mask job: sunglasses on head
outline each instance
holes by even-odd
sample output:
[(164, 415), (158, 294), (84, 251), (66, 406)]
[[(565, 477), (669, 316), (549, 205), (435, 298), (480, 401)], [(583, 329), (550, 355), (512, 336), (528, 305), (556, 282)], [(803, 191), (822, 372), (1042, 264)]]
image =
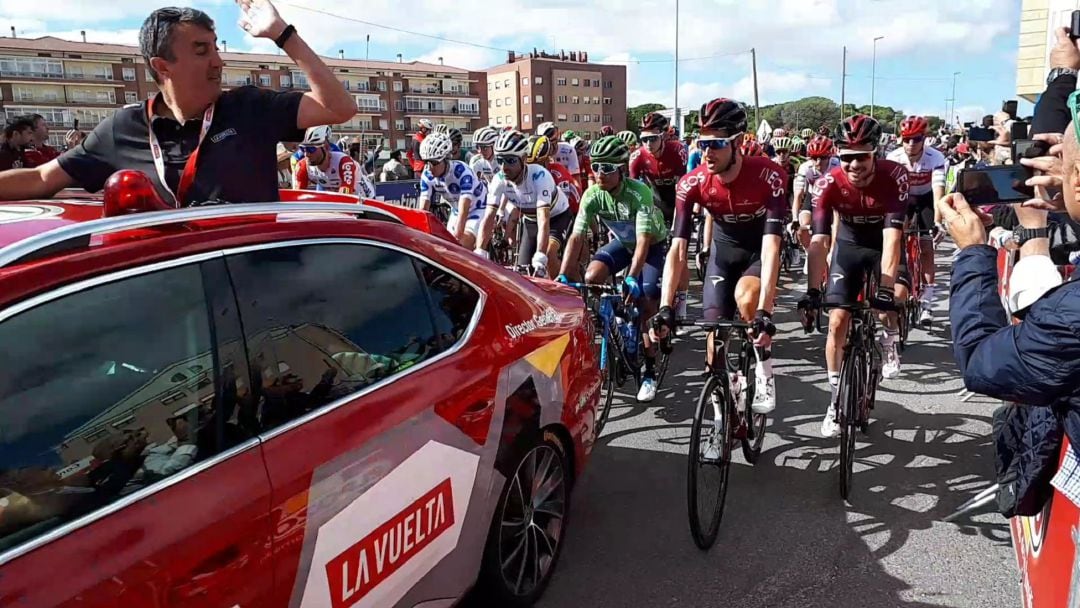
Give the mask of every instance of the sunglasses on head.
[(650, 135), (648, 136), (642, 136), (639, 138), (639, 142), (647, 144), (654, 143), (660, 140), (660, 135)]
[(515, 165), (521, 162), (521, 158), (516, 156), (499, 155), (501, 156), (496, 156), (495, 160), (498, 165)]
[(845, 163), (860, 162), (864, 162), (870, 159), (872, 155), (870, 152), (862, 152), (858, 153), (843, 154), (839, 155), (841, 162)]
[(591, 164), (592, 173), (597, 174), (609, 174), (617, 172), (620, 168), (620, 164), (613, 163), (595, 162)]
[(697, 144), (699, 149), (704, 151), (711, 150), (722, 150), (732, 145), (734, 140), (742, 133), (725, 138), (699, 138)]
[(903, 138), (902, 141), (905, 143), (919, 143), (925, 140), (925, 136), (919, 135), (921, 136), (915, 136)]

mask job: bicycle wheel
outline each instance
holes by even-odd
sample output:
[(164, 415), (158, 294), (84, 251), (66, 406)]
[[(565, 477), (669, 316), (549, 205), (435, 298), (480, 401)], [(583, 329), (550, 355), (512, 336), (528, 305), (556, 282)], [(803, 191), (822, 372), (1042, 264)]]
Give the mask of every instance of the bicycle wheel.
[(748, 434), (741, 439), (742, 452), (745, 460), (750, 464), (755, 464), (761, 452), (767, 424), (767, 415), (754, 413), (752, 409), (756, 387), (756, 358), (753, 345), (748, 342), (743, 342), (740, 366), (746, 383), (746, 407), (750, 410), (746, 413), (748, 422)]
[(600, 346), (601, 354), (602, 386), (601, 384), (602, 398), (596, 424), (596, 436), (599, 437), (609, 416), (614, 393), (616, 371), (618, 363), (616, 359), (616, 349), (608, 331)]
[[(731, 435), (730, 422), (734, 414), (727, 384), (721, 377), (710, 375), (698, 399), (688, 451), (688, 476), (687, 493), (690, 530), (695, 544), (702, 550), (708, 549), (715, 542), (723, 512), (731, 457)], [(721, 407), (721, 415), (717, 421), (713, 403), (714, 395)]]
[(852, 485), (855, 445), (856, 422), (864, 385), (859, 377), (863, 371), (859, 354), (854, 348), (846, 352), (842, 363), (838, 391), (837, 413), (840, 430), (840, 494), (845, 500), (849, 497)]

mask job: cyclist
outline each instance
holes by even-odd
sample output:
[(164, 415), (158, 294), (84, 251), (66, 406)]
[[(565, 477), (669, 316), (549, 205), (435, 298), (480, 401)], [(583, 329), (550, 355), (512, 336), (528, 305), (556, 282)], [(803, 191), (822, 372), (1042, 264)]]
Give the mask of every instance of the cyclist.
[(586, 237), (594, 221), (599, 219), (604, 228), (614, 234), (616, 238), (596, 252), (586, 269), (585, 282), (596, 284), (605, 283), (611, 276), (629, 268), (624, 282), (627, 293), (640, 301), (642, 328), (645, 345), (644, 370), (637, 400), (650, 403), (656, 395), (655, 368), (655, 346), (644, 325), (657, 312), (657, 301), (660, 295), (660, 278), (664, 267), (668, 230), (662, 215), (654, 205), (652, 192), (647, 185), (626, 176), (630, 150), (619, 137), (607, 136), (593, 143), (590, 149), (591, 169), (598, 182), (585, 192), (573, 227), (558, 280), (565, 283), (573, 262), (584, 248)]
[[(765, 157), (743, 157), (740, 153), (742, 136), (747, 127), (747, 116), (741, 104), (721, 97), (706, 103), (699, 111), (699, 146), (705, 154), (704, 165), (681, 179), (678, 186), (672, 244), (666, 259), (660, 310), (657, 317), (663, 326), (659, 338), (675, 326), (673, 303), (681, 269), (685, 268), (694, 204), (708, 211), (716, 225), (703, 288), (703, 306), (705, 320), (732, 319), (737, 315), (753, 324), (757, 343), (764, 351), (756, 371), (756, 391), (752, 410), (763, 415), (775, 409), (775, 383), (772, 372), (771, 337), (776, 332), (771, 317), (776, 296), (780, 262), (781, 238), (786, 210), (786, 175), (781, 167)], [(709, 334), (709, 352), (711, 357), (713, 336)], [(709, 361), (710, 365), (723, 363)]]
[(640, 143), (637, 134), (632, 131), (625, 130), (618, 133), (617, 135), (627, 146), (631, 154), (639, 147)]
[(687, 158), (687, 173), (691, 172), (701, 165), (703, 155), (701, 150), (696, 146), (696, 136), (692, 139), (688, 139), (688, 148), (689, 150)]
[(469, 163), (470, 167), (479, 179), (489, 183), (497, 170), (493, 149), (499, 133), (494, 127), (486, 126), (479, 129), (474, 133), (473, 140), (476, 151)]
[[(568, 169), (572, 175), (578, 175), (580, 172), (577, 155), (572, 145), (566, 142), (567, 140), (560, 141), (559, 136), (559, 130), (553, 122), (546, 122), (537, 126), (536, 131), (536, 135), (543, 135), (556, 145), (552, 155), (554, 160)], [(572, 131), (566, 132), (572, 135)]]
[(761, 144), (754, 140), (745, 140), (741, 146), (741, 152), (744, 157), (750, 157), (765, 156), (765, 154)]
[(945, 196), (947, 174), (949, 165), (941, 152), (930, 146), (928, 137), (929, 125), (925, 117), (911, 116), (901, 121), (900, 130), (902, 145), (887, 156), (888, 160), (899, 163), (909, 170), (909, 203), (907, 212), (908, 224), (922, 232), (919, 237), (923, 288), (921, 303), (920, 324), (929, 325), (933, 318), (932, 310), (935, 291), (934, 235), (940, 220), (940, 215), (936, 210), (936, 202)]
[(531, 265), (536, 272), (545, 276), (555, 276), (560, 267), (559, 252), (565, 243), (566, 235), (573, 219), (565, 193), (557, 187), (551, 173), (544, 167), (524, 162), (530, 149), (528, 139), (522, 132), (511, 130), (502, 133), (495, 145), (496, 162), (501, 169), (489, 185), (486, 207), (475, 252), (484, 257), (494, 228), (495, 216), (504, 200), (509, 204), (508, 213), (523, 215), (524, 229), (518, 251), (518, 266)]
[[(832, 254), (828, 287), (824, 299), (827, 304), (848, 305), (855, 304), (871, 274), (878, 275), (879, 285), (869, 304), (881, 313), (884, 330), (881, 342), (884, 355), (882, 374), (884, 378), (896, 378), (901, 370), (897, 344), (895, 301), (906, 299), (908, 288), (903, 257), (902, 238), (908, 191), (908, 172), (902, 165), (874, 156), (880, 140), (881, 126), (877, 121), (865, 115), (856, 115), (841, 122), (838, 139), (840, 164), (819, 180), (813, 204), (813, 235), (810, 248), (808, 291), (799, 306), (813, 311), (820, 308), (822, 299), (820, 290), (826, 267), (825, 253), (831, 237), (834, 211), (839, 218)], [(832, 394), (821, 428), (822, 436), (838, 436), (840, 428), (836, 421), (836, 402), (841, 360), (851, 316), (850, 311), (835, 307), (830, 314), (826, 353), (827, 370)]]
[(584, 139), (580, 137), (574, 137), (569, 142), (573, 147), (578, 159), (578, 165), (581, 170), (576, 176), (580, 190), (584, 191), (590, 186), (590, 172), (591, 160), (588, 154), (588, 142)]
[(421, 175), (419, 203), (419, 208), (426, 211), (430, 210), (432, 194), (436, 193), (451, 206), (451, 212), (447, 226), (451, 233), (464, 247), (471, 249), (475, 246), (484, 207), (487, 201), (487, 185), (475, 175), (465, 162), (451, 159), (453, 144), (448, 134), (435, 132), (425, 138), (420, 147), (420, 157), (425, 163), (425, 169)]
[(819, 180), (832, 169), (840, 165), (834, 154), (835, 146), (829, 138), (822, 136), (815, 136), (809, 143), (807, 151), (809, 159), (802, 163), (799, 167), (793, 183), (792, 216), (797, 224), (796, 228), (798, 241), (805, 251), (809, 251), (812, 214), (812, 200)]
[(451, 160), (455, 160), (470, 164), (472, 154), (466, 150), (462, 148), (463, 140), (463, 134), (459, 129), (451, 127), (447, 129), (447, 134), (451, 141), (453, 146), (450, 157)]
[(302, 190), (311, 189), (357, 194), (363, 198), (375, 198), (375, 190), (373, 184), (363, 173), (359, 164), (345, 153), (331, 151), (329, 141), (332, 132), (329, 126), (317, 126), (307, 130), (303, 141), (299, 147), (304, 156), (298, 163), (293, 174), (293, 188)]
[(600, 129), (599, 136), (602, 137), (606, 137), (615, 135), (614, 128), (610, 125), (605, 125)]
[(813, 129), (809, 128), (803, 128), (800, 133), (801, 138), (806, 142), (810, 142), (816, 135)]
[(528, 137), (529, 143), (529, 151), (526, 157), (526, 163), (535, 164), (545, 167), (551, 174), (557, 186), (566, 194), (571, 213), (577, 214), (581, 195), (577, 182), (567, 169), (562, 165), (551, 160), (551, 154), (554, 147), (549, 139), (541, 135), (533, 135)]

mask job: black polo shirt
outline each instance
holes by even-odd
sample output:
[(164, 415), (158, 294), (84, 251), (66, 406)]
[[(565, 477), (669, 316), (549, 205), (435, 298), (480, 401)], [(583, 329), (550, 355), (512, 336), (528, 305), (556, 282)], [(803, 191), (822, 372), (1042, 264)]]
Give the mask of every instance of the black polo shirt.
[[(251, 85), (223, 92), (217, 101), (211, 125), (200, 150), (194, 182), (185, 196), (183, 207), (198, 202), (213, 200), (225, 202), (262, 202), (279, 200), (276, 147), (279, 141), (302, 141), (304, 132), (296, 127), (302, 93), (268, 91)], [(151, 178), (163, 200), (172, 205), (173, 199), (161, 184), (150, 151), (147, 118), (147, 101), (121, 109), (98, 125), (80, 145), (64, 153), (58, 160), (61, 167), (82, 187), (91, 192), (98, 192), (114, 172), (124, 169), (137, 169)], [(166, 180), (171, 190), (175, 192), (186, 162), (197, 146), (202, 125), (202, 116), (182, 124), (170, 118), (155, 115), (151, 123), (163, 152)]]

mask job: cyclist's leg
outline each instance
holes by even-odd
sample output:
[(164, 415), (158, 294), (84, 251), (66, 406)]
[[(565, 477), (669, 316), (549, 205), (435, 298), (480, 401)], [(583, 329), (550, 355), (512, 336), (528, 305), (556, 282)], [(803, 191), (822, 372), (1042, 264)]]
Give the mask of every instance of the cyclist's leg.
[[(878, 317), (881, 327), (879, 338), (884, 358), (882, 369), (882, 377), (889, 379), (897, 377), (900, 371), (900, 359), (898, 346), (899, 336), (898, 312), (894, 310), (883, 313), (879, 312)], [(910, 280), (907, 274), (906, 255), (905, 248), (901, 247), (897, 275), (894, 279), (894, 300), (899, 302), (902, 295), (906, 298), (910, 290)], [(880, 278), (880, 265), (881, 253), (875, 251), (867, 271)]]
[(621, 271), (631, 263), (631, 255), (619, 241), (612, 241), (598, 250), (593, 256), (586, 270), (585, 281), (590, 284), (601, 284), (606, 283), (609, 277)]
[(465, 219), (465, 227), (460, 242), (466, 249), (471, 250), (475, 247), (481, 219), (481, 215), (482, 210), (475, 210)]
[[(736, 292), (739, 281), (753, 262), (753, 254), (733, 244), (713, 242), (703, 285), (703, 316), (705, 321), (728, 320), (734, 319), (738, 311)], [(707, 364), (713, 365), (712, 357), (714, 352), (714, 335), (711, 331), (707, 337)]]
[(648, 322), (658, 311), (662, 285), (662, 275), (666, 260), (667, 248), (665, 243), (652, 243), (647, 253), (645, 265), (639, 278), (644, 293), (638, 304), (641, 309), (642, 328), (647, 356), (655, 356), (654, 347), (649, 332)]
[[(775, 383), (773, 371), (772, 346), (766, 348), (756, 349), (759, 359), (755, 364), (755, 381), (756, 385), (753, 408), (756, 413), (766, 414), (775, 409), (776, 402), (775, 393)], [(756, 314), (760, 300), (761, 282), (761, 256), (755, 255), (751, 264), (744, 272), (737, 285), (735, 295), (740, 316), (747, 322), (752, 322)]]
[(525, 217), (521, 217), (519, 222), (522, 229), (520, 230), (521, 236), (518, 248), (517, 266), (531, 266), (532, 258), (537, 249), (538, 226), (535, 219)]
[[(828, 282), (825, 295), (825, 303), (836, 305), (850, 305), (856, 303), (866, 281), (866, 273), (873, 259), (867, 260), (867, 250), (848, 242), (834, 242)], [(826, 413), (821, 426), (821, 434), (828, 437), (837, 435), (840, 429), (836, 421), (835, 403), (837, 394), (843, 353), (851, 320), (851, 312), (837, 308), (829, 312), (829, 328), (826, 346), (826, 363), (831, 395)]]
[[(935, 267), (933, 238), (930, 234), (920, 235), (920, 248), (922, 272), (921, 278), (923, 286), (922, 299), (920, 303), (924, 311), (932, 311), (936, 287), (935, 278)], [(921, 204), (918, 213), (918, 227), (920, 231), (931, 231), (934, 225), (934, 209), (931, 195), (930, 200)]]
[(558, 272), (561, 267), (561, 254), (567, 240), (567, 235), (572, 225), (573, 217), (569, 211), (567, 211), (549, 219), (549, 240), (546, 251), (548, 258), (548, 277), (558, 276)]

